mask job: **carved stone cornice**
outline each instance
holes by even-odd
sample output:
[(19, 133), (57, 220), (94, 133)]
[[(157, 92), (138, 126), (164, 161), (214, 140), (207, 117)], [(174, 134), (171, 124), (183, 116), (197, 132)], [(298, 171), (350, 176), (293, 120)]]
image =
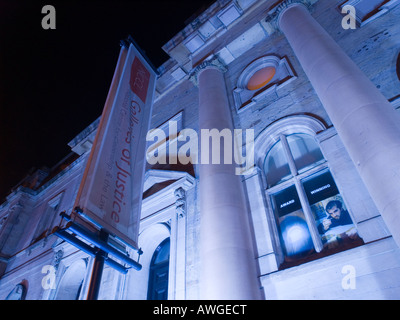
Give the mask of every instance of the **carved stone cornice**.
[(56, 270), (57, 270), (64, 255), (64, 253), (62, 249), (57, 251), (56, 251), (53, 258), (53, 265)]
[(227, 72), (227, 68), (223, 62), (222, 63), (218, 57), (219, 56), (214, 56), (211, 58), (203, 61), (194, 68), (190, 74), (189, 79), (196, 85), (194, 86), (198, 86), (198, 75), (204, 70), (209, 68), (213, 68), (217, 69), (223, 73)]

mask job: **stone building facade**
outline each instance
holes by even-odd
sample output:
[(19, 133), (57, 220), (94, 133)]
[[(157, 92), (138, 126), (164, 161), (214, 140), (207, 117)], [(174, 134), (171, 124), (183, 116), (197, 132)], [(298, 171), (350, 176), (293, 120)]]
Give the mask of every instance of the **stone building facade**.
[[(105, 265), (99, 299), (400, 299), (400, 226), (399, 219), (400, 169), (398, 159), (400, 155), (400, 27), (400, 8), (398, 0), (301, 0), (217, 0), (162, 48), (171, 56), (159, 69), (151, 127), (163, 130), (168, 138), (157, 144), (149, 142), (139, 238), (142, 255), (118, 242), (112, 244), (140, 261), (142, 269), (121, 273)], [(94, 258), (52, 234), (53, 228), (61, 223), (60, 211), (71, 212), (99, 121), (97, 120), (70, 142), (71, 152), (52, 173), (44, 168), (31, 175), (11, 193), (0, 207), (0, 299), (86, 299)], [(230, 131), (245, 155), (254, 154), (254, 163), (206, 164), (198, 154), (188, 163), (170, 161), (165, 165), (152, 160), (164, 151), (168, 157), (173, 147), (186, 154), (185, 143), (205, 129), (221, 131), (226, 128), (243, 130)], [(248, 149), (244, 138), (252, 134), (255, 143)], [(178, 133), (170, 135), (171, 122)]]

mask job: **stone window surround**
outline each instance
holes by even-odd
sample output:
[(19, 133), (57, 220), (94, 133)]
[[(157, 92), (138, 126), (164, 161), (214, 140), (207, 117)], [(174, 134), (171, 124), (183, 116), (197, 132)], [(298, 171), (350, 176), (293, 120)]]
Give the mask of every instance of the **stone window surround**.
[[(233, 91), (233, 96), (237, 112), (242, 112), (273, 93), (278, 89), (288, 84), (297, 78), (293, 70), (286, 57), (280, 58), (275, 55), (267, 55), (258, 58), (245, 67), (238, 78), (236, 87)], [(274, 76), (265, 86), (253, 91), (247, 89), (247, 83), (254, 74), (265, 67), (273, 67), (277, 70)]]
[[(366, 244), (391, 236), (369, 194), (363, 182), (357, 172), (336, 132), (334, 127), (327, 127), (320, 121), (312, 116), (304, 115), (291, 115), (276, 121), (268, 126), (256, 137), (254, 146), (255, 154), (255, 166), (253, 170), (248, 172), (244, 179), (248, 193), (257, 194), (258, 197), (248, 198), (255, 236), (257, 257), (261, 276), (278, 270), (281, 259), (282, 259), (278, 232), (268, 194), (266, 181), (262, 168), (266, 153), (275, 143), (279, 134), (304, 133), (315, 136), (327, 162), (307, 172), (309, 175), (325, 168), (329, 168), (346, 206), (351, 213), (353, 222), (357, 229), (358, 233)], [(273, 188), (283, 188), (284, 183)]]
[[(283, 261), (283, 250), (279, 239), (279, 235), (276, 223), (273, 223), (274, 219), (274, 214), (270, 197), (271, 194), (281, 191), (291, 185), (295, 184), (294, 180), (299, 181), (305, 177), (326, 169), (328, 168), (328, 163), (326, 162), (317, 165), (311, 169), (273, 187), (267, 188), (266, 177), (262, 169), (264, 160), (266, 155), (275, 143), (280, 139), (282, 135), (288, 135), (296, 133), (304, 133), (309, 135), (315, 137), (318, 132), (322, 131), (326, 128), (322, 122), (309, 116), (288, 116), (270, 125), (256, 138), (255, 145), (255, 163), (261, 176), (264, 193), (265, 204), (268, 217), (268, 221), (272, 222), (270, 226), (271, 234), (275, 248), (275, 253), (277, 261), (277, 268)], [(310, 229), (313, 238), (320, 239), (317, 234), (319, 231)], [(318, 252), (322, 249), (322, 243), (313, 242)], [(305, 218), (312, 213), (303, 208)]]

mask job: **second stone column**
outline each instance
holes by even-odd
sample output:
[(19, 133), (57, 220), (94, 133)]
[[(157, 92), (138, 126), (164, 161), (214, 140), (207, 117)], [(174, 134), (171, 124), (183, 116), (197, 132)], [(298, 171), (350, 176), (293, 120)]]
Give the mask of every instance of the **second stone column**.
[[(227, 299), (231, 300), (252, 299), (260, 299), (260, 288), (252, 239), (244, 191), (240, 176), (235, 174), (235, 164), (231, 163), (224, 163), (223, 143), (219, 149), (212, 148), (212, 142), (207, 150), (200, 149), (202, 162), (206, 153), (210, 160), (209, 164), (201, 163), (199, 168), (200, 182), (200, 201), (201, 227), (200, 238), (202, 271), (200, 281), (201, 299)], [(199, 131), (216, 129), (220, 132), (225, 129), (229, 129), (233, 140), (233, 123), (227, 97), (223, 72), (214, 63), (207, 63), (198, 68), (197, 75), (199, 91)], [(219, 152), (220, 164), (212, 163), (212, 152)], [(234, 143), (225, 140), (224, 143)]]

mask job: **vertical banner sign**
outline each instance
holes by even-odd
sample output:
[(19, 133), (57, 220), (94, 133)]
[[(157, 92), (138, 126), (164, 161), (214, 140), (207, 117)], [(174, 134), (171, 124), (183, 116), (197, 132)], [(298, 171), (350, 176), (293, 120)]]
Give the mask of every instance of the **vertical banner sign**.
[[(156, 78), (155, 72), (134, 46), (130, 44), (129, 50), (122, 47), (96, 136), (74, 206), (82, 209), (84, 218), (100, 226), (132, 247), (137, 248), (138, 236), (145, 165), (146, 134), (149, 130)], [(81, 216), (73, 212), (73, 219), (81, 221)]]

